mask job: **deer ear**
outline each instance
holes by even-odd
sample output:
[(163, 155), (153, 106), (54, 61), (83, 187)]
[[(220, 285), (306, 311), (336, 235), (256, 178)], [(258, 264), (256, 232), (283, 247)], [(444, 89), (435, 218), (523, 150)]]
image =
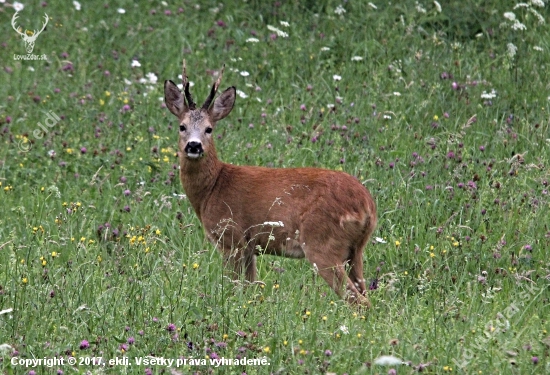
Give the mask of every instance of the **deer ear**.
[(236, 97), (236, 91), (235, 87), (229, 87), (215, 100), (214, 104), (209, 111), (209, 113), (213, 121), (216, 122), (226, 117), (231, 111), (234, 105)]
[(165, 99), (165, 103), (170, 112), (179, 118), (183, 113), (187, 111), (187, 107), (185, 103), (184, 98), (182, 94), (178, 88), (175, 83), (170, 80), (166, 80), (164, 87)]

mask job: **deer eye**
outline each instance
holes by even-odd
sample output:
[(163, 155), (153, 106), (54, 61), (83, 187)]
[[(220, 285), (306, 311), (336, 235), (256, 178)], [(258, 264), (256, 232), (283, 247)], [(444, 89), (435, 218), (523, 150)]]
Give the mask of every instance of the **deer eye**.
[(180, 125), (179, 128), (181, 132), (182, 132), (186, 131), (186, 127), (184, 125)]
[(212, 129), (213, 128), (209, 127), (207, 128), (206, 128), (205, 132), (208, 134), (212, 133)]

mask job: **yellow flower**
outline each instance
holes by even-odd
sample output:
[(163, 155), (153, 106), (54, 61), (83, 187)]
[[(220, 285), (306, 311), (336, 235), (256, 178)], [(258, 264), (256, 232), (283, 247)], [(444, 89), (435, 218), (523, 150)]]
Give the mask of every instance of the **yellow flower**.
[(105, 91), (105, 96), (109, 97), (111, 94), (109, 91)]
[(433, 121), (437, 121), (439, 119), (438, 115), (434, 115), (433, 119), (435, 120)]
[(161, 232), (158, 228), (155, 232), (156, 235), (160, 235), (161, 233)]
[(327, 319), (327, 316), (323, 316), (322, 319), (323, 321), (327, 321), (328, 317)]
[(225, 334), (222, 336), (223, 340), (225, 340), (230, 336), (227, 334)]
[(264, 347), (263, 351), (266, 353), (270, 353), (270, 348), (271, 347), (267, 346), (265, 347)]
[(453, 242), (453, 246), (458, 247), (459, 246), (459, 242), (458, 241), (454, 241), (456, 242)]
[(396, 246), (400, 246), (401, 242), (397, 240), (396, 239), (395, 244)]
[(54, 251), (51, 253), (51, 256), (55, 258), (56, 257), (58, 256), (58, 253)]
[(362, 336), (361, 332), (360, 334), (359, 332), (357, 335), (358, 338), (361, 338)]
[(97, 256), (97, 261), (100, 262), (102, 261), (102, 259), (100, 255)]
[(430, 258), (431, 256), (432, 258), (436, 256), (435, 255), (432, 251), (430, 254)]
[(72, 154), (73, 153), (73, 149), (72, 148), (68, 148), (65, 150), (68, 154)]
[(301, 349), (299, 353), (302, 355), (305, 355), (306, 353), (307, 352), (303, 349)]
[(302, 340), (298, 340), (298, 344), (300, 345), (304, 342)]
[(192, 269), (198, 269), (199, 268), (199, 264), (197, 263), (193, 263), (192, 267), (194, 268)]
[(85, 237), (81, 237), (80, 242), (85, 242), (86, 238)]
[(23, 277), (22, 279), (22, 283), (25, 284), (29, 283), (28, 282), (28, 278), (27, 277)]
[(99, 100), (99, 105), (102, 106), (105, 104), (105, 101), (102, 99)]
[(311, 314), (311, 312), (310, 311), (306, 311), (305, 314), (306, 316), (310, 316)]
[(283, 343), (284, 346), (287, 346), (288, 342), (287, 340), (284, 340)]

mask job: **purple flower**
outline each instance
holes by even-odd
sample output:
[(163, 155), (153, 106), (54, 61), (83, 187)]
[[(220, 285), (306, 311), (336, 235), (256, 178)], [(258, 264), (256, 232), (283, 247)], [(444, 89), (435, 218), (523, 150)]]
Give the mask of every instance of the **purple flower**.
[(538, 364), (539, 360), (538, 357), (534, 356), (531, 358), (533, 364), (535, 365)]
[(79, 347), (80, 347), (81, 350), (84, 350), (89, 348), (89, 342), (86, 340), (82, 340)]
[(452, 82), (451, 86), (453, 90), (457, 90), (459, 89), (459, 85), (455, 82)]
[(86, 147), (82, 147), (80, 150), (81, 154), (86, 154), (87, 150)]
[(170, 323), (166, 328), (167, 331), (172, 332), (176, 331), (176, 325), (172, 323)]
[(119, 348), (122, 351), (126, 352), (128, 349), (128, 345), (124, 343), (120, 345)]
[(127, 343), (131, 345), (135, 343), (135, 341), (134, 337), (130, 337), (127, 339)]
[(125, 207), (124, 205), (123, 211), (128, 212), (132, 211), (131, 210), (129, 206), (127, 204)]
[(306, 111), (307, 108), (306, 108), (305, 104), (301, 104), (300, 106), (300, 110), (305, 111)]
[(324, 351), (325, 356), (331, 356), (332, 354), (332, 352), (331, 351), (327, 349), (326, 351), (325, 349), (325, 353)]
[(122, 107), (121, 112), (125, 113), (131, 110), (131, 109), (130, 105), (126, 104)]
[(150, 368), (146, 368), (145, 371), (145, 375), (153, 375), (153, 373), (151, 369)]
[(129, 189), (125, 189), (127, 190), (124, 190), (123, 194), (126, 196), (128, 196), (132, 193), (131, 192)]
[(480, 151), (484, 151), (485, 150), (485, 146), (483, 145), (482, 144), (479, 148)]
[(532, 246), (528, 244), (524, 246), (524, 249), (527, 251), (532, 251)]

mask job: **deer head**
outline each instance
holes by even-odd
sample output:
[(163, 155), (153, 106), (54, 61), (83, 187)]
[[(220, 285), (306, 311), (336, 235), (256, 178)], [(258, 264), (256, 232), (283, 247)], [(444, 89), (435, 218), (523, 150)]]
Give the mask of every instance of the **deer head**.
[(27, 53), (32, 53), (34, 48), (35, 42), (37, 38), (42, 32), (46, 27), (47, 23), (48, 25), (49, 18), (47, 14), (44, 15), (45, 21), (40, 31), (34, 30), (31, 35), (27, 35), (27, 30), (24, 32), (19, 31), (19, 29), (16, 25), (16, 21), (18, 17), (18, 11), (13, 15), (11, 23), (13, 28), (24, 40)]
[(174, 82), (169, 80), (165, 81), (165, 102), (171, 113), (178, 117), (179, 121), (179, 133), (180, 137), (179, 142), (180, 153), (189, 160), (195, 160), (210, 152), (215, 153), (211, 135), (216, 122), (226, 117), (231, 111), (235, 102), (236, 95), (236, 91), (234, 87), (229, 87), (212, 103), (220, 84), (223, 75), (224, 67), (220, 72), (218, 78), (212, 87), (209, 95), (201, 107), (197, 109), (189, 90), (189, 82), (186, 73), (186, 65), (184, 60), (183, 64), (182, 81), (185, 97), (180, 91)]

